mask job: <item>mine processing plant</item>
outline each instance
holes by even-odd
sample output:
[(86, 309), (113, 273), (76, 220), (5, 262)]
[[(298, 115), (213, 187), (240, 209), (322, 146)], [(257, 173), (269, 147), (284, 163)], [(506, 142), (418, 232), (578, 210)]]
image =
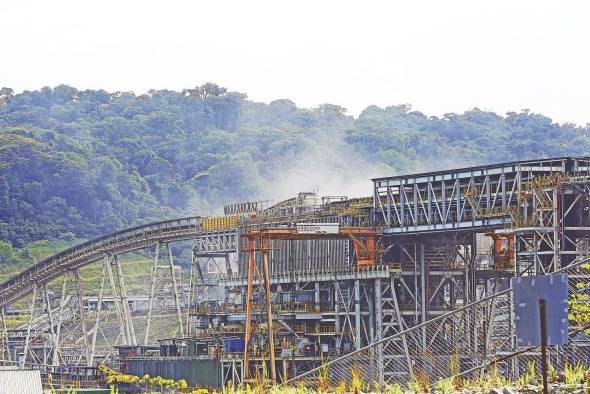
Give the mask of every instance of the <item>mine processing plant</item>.
[[(74, 247), (36, 264), (0, 285), (1, 321), (19, 300), (28, 299), (28, 320), (16, 328), (0, 327), (3, 359), (24, 365), (39, 364), (44, 371), (82, 381), (93, 381), (97, 363), (106, 363), (131, 374), (185, 378), (192, 385), (215, 387), (258, 380), (282, 383), (324, 363), (495, 293), (513, 276), (549, 274), (589, 254), (590, 230), (590, 157), (570, 157), (506, 163), (374, 179), (371, 198), (320, 197), (315, 193), (304, 193), (275, 205), (253, 202), (225, 206), (225, 216), (172, 220), (124, 230)], [(471, 349), (461, 366), (471, 368), (472, 354), (509, 354), (516, 350), (509, 301), (496, 303), (486, 322), (447, 322), (440, 329), (437, 344), (449, 341), (449, 332), (463, 331), (462, 337), (449, 344), (449, 355), (461, 339), (461, 349)], [(136, 333), (139, 312), (133, 310), (118, 256), (143, 249), (155, 251), (143, 322), (142, 335)], [(427, 349), (426, 333), (420, 350), (400, 336), (395, 352), (387, 347), (376, 347), (379, 382), (411, 373), (418, 353)], [(181, 271), (174, 261), (170, 243), (193, 240), (189, 286), (181, 286)], [(85, 297), (77, 270), (90, 263), (101, 267), (102, 275), (98, 297)], [(154, 318), (165, 311), (175, 327), (175, 334), (164, 338), (151, 332)], [(101, 328), (110, 313), (117, 329), (108, 337)], [(504, 330), (481, 329), (481, 324), (504, 324)]]

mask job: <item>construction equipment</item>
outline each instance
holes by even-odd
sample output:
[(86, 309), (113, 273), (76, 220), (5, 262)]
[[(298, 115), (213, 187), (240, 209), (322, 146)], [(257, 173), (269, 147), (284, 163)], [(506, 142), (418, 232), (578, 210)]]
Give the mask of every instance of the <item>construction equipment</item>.
[(492, 250), (492, 254), (494, 261), (494, 265), (496, 270), (501, 270), (510, 269), (514, 268), (514, 237), (509, 235), (501, 235), (493, 233), (488, 234), (492, 237), (493, 241)]
[[(258, 284), (260, 292), (264, 294), (268, 330), (267, 341), (272, 384), (276, 383), (276, 373), (275, 350), (270, 281), (269, 256), (269, 246), (270, 240), (297, 240), (334, 239), (349, 238), (353, 243), (358, 268), (366, 268), (375, 266), (376, 255), (375, 250), (376, 238), (379, 234), (372, 228), (362, 228), (342, 227), (337, 223), (299, 223), (288, 227), (270, 228), (249, 231), (244, 235), (248, 240), (248, 263), (246, 309), (246, 324), (244, 358), (244, 376), (247, 380), (250, 376), (250, 359), (254, 351), (252, 339), (256, 326), (253, 327), (252, 322), (254, 304), (254, 284), (255, 276), (259, 277)], [(255, 254), (256, 250), (262, 254), (262, 273), (257, 268)]]

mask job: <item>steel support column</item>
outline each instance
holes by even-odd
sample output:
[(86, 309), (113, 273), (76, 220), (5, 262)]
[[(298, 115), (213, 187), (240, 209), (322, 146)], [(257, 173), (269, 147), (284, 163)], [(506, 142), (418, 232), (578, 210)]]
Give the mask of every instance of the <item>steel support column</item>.
[(169, 267), (170, 265), (170, 271), (172, 278), (172, 282), (174, 295), (174, 299), (177, 313), (178, 325), (180, 337), (184, 337), (184, 332), (182, 314), (180, 301), (179, 290), (174, 270), (174, 265), (172, 253), (171, 248), (169, 243), (167, 244)]
[(355, 310), (354, 308), (355, 324), (355, 349), (361, 349), (361, 319), (360, 296), (360, 283), (358, 279), (354, 281), (354, 302)]
[(149, 292), (148, 309), (145, 334), (144, 339), (144, 346), (148, 345), (149, 334), (151, 327), (151, 321), (153, 310), (153, 301), (155, 293), (155, 277), (158, 264), (160, 245), (159, 241), (155, 246), (154, 263), (151, 271), (150, 294)]
[(88, 334), (86, 322), (86, 315), (84, 305), (84, 298), (81, 283), (79, 269), (73, 270), (76, 283), (76, 290), (78, 298), (79, 305), (80, 321), (81, 328), (83, 335), (84, 345), (85, 349), (86, 363), (88, 363), (90, 356), (90, 345), (88, 341)]
[(22, 370), (25, 366), (28, 355), (30, 343), (31, 330), (34, 317), (34, 311), (37, 293), (37, 286), (35, 283), (33, 286), (33, 290), (29, 306), (29, 318), (27, 326), (27, 330), (24, 345), (23, 356), (21, 360), (19, 360), (19, 365)]
[(96, 310), (95, 322), (92, 335), (91, 346), (91, 352), (88, 364), (91, 366), (94, 364), (94, 358), (96, 351), (96, 344), (97, 334), (99, 330), (99, 326), (100, 316), (102, 308), (104, 289), (105, 281), (107, 273), (106, 265), (108, 264), (108, 256), (104, 257), (101, 277), (101, 281), (98, 298)]

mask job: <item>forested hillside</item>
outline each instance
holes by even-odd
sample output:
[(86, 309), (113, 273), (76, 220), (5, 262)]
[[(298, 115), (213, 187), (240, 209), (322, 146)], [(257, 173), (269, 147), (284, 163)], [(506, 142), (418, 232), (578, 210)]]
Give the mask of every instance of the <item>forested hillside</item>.
[[(129, 92), (81, 91), (67, 85), (16, 94), (9, 88), (0, 90), (0, 239), (19, 248), (35, 240), (51, 239), (88, 238), (131, 225), (163, 218), (208, 213), (225, 203), (280, 195), (298, 187), (296, 175), (305, 177), (307, 171), (318, 177), (324, 169), (331, 169), (341, 176), (365, 180), (374, 175), (547, 156), (584, 155), (590, 154), (590, 128), (555, 124), (549, 118), (526, 111), (508, 113), (504, 116), (475, 109), (459, 114), (447, 114), (441, 118), (427, 116), (404, 105), (382, 108), (370, 106), (357, 119), (347, 115), (344, 108), (329, 103), (313, 109), (298, 108), (289, 100), (277, 100), (265, 105), (249, 101), (245, 94), (230, 92), (212, 83), (181, 91), (157, 90), (139, 96)], [(341, 191), (323, 188), (321, 192), (334, 194)], [(334, 172), (324, 176), (329, 181)]]

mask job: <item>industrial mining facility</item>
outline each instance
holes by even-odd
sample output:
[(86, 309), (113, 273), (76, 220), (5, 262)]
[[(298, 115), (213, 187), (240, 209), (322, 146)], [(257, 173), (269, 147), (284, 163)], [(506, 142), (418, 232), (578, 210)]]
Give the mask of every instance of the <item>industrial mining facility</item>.
[[(540, 354), (539, 347), (521, 345), (516, 339), (511, 301), (511, 278), (558, 273), (568, 274), (571, 292), (583, 297), (587, 291), (576, 284), (590, 281), (589, 261), (590, 227), (590, 157), (566, 157), (505, 163), (379, 178), (367, 183), (366, 197), (322, 196), (310, 191), (278, 203), (258, 201), (226, 205), (223, 216), (174, 219), (130, 228), (89, 241), (38, 262), (0, 284), (0, 357), (5, 365), (39, 370), (44, 384), (83, 387), (107, 387), (108, 374), (184, 379), (189, 387), (217, 389), (256, 381), (288, 386), (334, 384), (358, 377), (378, 385), (405, 382), (418, 373), (432, 380), (458, 375), (473, 376), (494, 366), (505, 376), (518, 377)], [(549, 347), (549, 357), (553, 365), (590, 361), (590, 340), (581, 325), (571, 320), (566, 344)], [(122, 267), (126, 255), (139, 253), (150, 260), (149, 280), (139, 289), (126, 286), (130, 278)], [(173, 251), (174, 243), (192, 242), (192, 256), (183, 271)], [(80, 268), (95, 266), (97, 288), (89, 291), (80, 280)], [(21, 316), (20, 324), (6, 324)]]

